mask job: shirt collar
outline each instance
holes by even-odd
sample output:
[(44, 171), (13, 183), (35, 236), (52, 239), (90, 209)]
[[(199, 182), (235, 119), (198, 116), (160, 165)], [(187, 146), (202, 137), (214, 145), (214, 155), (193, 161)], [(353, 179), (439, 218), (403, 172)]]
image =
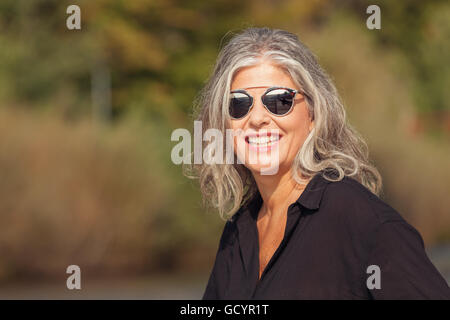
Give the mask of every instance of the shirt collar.
[[(322, 175), (322, 171), (317, 173), (316, 173), (308, 183), (302, 193), (295, 202), (308, 209), (314, 210), (319, 208), (324, 192), (327, 186), (331, 181), (325, 179)], [(245, 207), (243, 211), (249, 210), (253, 218), (257, 218), (254, 215), (258, 213), (258, 209), (261, 207), (263, 200), (258, 190), (253, 197)]]
[(327, 185), (332, 181), (327, 180), (322, 176), (322, 172), (319, 172), (310, 180), (305, 189), (297, 200), (296, 202), (308, 209), (314, 210), (319, 208), (322, 199), (323, 195)]

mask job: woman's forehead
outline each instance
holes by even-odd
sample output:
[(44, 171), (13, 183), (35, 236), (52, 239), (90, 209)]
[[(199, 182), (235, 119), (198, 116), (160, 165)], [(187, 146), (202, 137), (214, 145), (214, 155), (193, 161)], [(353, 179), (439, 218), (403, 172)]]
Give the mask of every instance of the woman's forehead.
[(231, 84), (231, 90), (246, 89), (256, 89), (283, 86), (294, 88), (295, 84), (289, 74), (282, 68), (274, 64), (265, 62), (253, 66), (243, 67), (234, 74)]

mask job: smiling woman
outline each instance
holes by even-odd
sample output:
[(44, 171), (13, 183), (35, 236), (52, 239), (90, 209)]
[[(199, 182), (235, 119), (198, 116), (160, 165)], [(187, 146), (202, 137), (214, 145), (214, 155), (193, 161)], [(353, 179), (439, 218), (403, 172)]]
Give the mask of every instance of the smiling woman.
[[(228, 218), (220, 242), (214, 266), (204, 295), (204, 299), (335, 299), (450, 298), (448, 285), (428, 259), (420, 234), (392, 208), (378, 197), (381, 190), (381, 176), (369, 160), (367, 146), (361, 137), (347, 122), (344, 108), (331, 80), (318, 64), (313, 54), (292, 33), (266, 28), (250, 28), (234, 36), (220, 52), (214, 71), (199, 99), (197, 120), (201, 121), (203, 130), (233, 131), (234, 156), (241, 161), (197, 164), (193, 168), (199, 180), (203, 198), (217, 209), (221, 215)], [(267, 158), (275, 158), (277, 169), (268, 174), (264, 170)], [(376, 278), (377, 286), (368, 286), (367, 270), (379, 270), (370, 279)]]
[[(229, 126), (234, 130), (242, 129), (242, 132), (252, 132), (254, 134), (238, 135), (235, 140), (235, 147), (238, 157), (253, 152), (260, 154), (270, 151), (277, 158), (278, 170), (277, 175), (284, 176), (290, 171), (296, 155), (313, 127), (313, 123), (304, 98), (299, 94), (295, 94), (300, 90), (289, 75), (266, 58), (256, 65), (242, 68), (234, 76), (231, 86), (232, 93), (238, 90), (247, 90), (262, 99), (253, 99), (253, 104), (246, 114), (238, 119), (229, 120)], [(244, 162), (247, 168), (252, 172), (253, 176), (260, 174), (264, 164), (258, 163)], [(282, 91), (276, 95), (280, 105), (287, 105), (283, 108), (273, 103), (277, 98), (265, 99), (273, 91)], [(268, 145), (268, 138), (263, 139), (269, 135), (277, 137)], [(264, 129), (268, 134), (258, 134)], [(270, 89), (282, 87), (286, 89)], [(278, 148), (277, 152), (273, 152), (274, 148)], [(251, 159), (250, 155), (244, 159)], [(240, 105), (240, 110), (245, 108)], [(234, 105), (230, 104), (230, 110)]]
[[(280, 151), (295, 153), (292, 166), (298, 169), (290, 171), (297, 184), (304, 184), (319, 171), (327, 180), (340, 181), (345, 176), (351, 176), (377, 195), (381, 192), (381, 177), (378, 171), (369, 161), (367, 145), (356, 131), (346, 121), (345, 111), (333, 83), (317, 62), (312, 52), (299, 41), (295, 35), (279, 30), (251, 28), (233, 38), (221, 51), (212, 75), (199, 97), (197, 108), (197, 120), (201, 121), (203, 133), (211, 128), (217, 129), (224, 133), (227, 128), (234, 128), (245, 123), (241, 128), (246, 128), (255, 132), (275, 128), (282, 133), (283, 129), (276, 126), (280, 123), (289, 123), (299, 129), (290, 132), (289, 145), (281, 146)], [(230, 217), (247, 201), (255, 194), (257, 187), (252, 171), (234, 161), (232, 166), (212, 165), (202, 165), (194, 167), (201, 184), (202, 191), (209, 204), (214, 205), (223, 217)], [(292, 110), (284, 115), (276, 115), (266, 106), (267, 113), (263, 112), (262, 94), (271, 86), (286, 87), (297, 91)], [(243, 112), (235, 109), (236, 92), (243, 93), (253, 100), (244, 117), (233, 118), (233, 112)], [(270, 114), (272, 121), (268, 126), (265, 122)], [(295, 117), (298, 122), (290, 121), (291, 113)], [(263, 121), (259, 127), (255, 126), (255, 121)], [(309, 122), (315, 122), (311, 129)]]

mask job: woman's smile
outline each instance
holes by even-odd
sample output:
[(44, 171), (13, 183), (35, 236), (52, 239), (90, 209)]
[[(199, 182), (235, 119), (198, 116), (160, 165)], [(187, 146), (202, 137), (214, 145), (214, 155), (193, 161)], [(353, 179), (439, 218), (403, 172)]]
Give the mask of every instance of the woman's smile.
[(282, 137), (279, 133), (270, 131), (259, 134), (260, 133), (254, 133), (245, 135), (245, 141), (247, 144), (250, 151), (262, 152), (266, 152), (270, 151), (275, 148), (277, 148)]

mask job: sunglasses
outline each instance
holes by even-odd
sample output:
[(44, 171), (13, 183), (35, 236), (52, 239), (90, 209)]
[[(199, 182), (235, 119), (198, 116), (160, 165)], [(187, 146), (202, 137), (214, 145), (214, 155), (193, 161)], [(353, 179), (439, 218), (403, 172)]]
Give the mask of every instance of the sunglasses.
[[(294, 104), (295, 96), (299, 91), (290, 88), (282, 87), (269, 87), (261, 97), (261, 100), (266, 109), (272, 114), (276, 116), (283, 116), (288, 114), (291, 110)], [(243, 89), (235, 90), (230, 92), (230, 96), (229, 113), (232, 119), (240, 119), (244, 117), (249, 113), (254, 101), (253, 97)]]

